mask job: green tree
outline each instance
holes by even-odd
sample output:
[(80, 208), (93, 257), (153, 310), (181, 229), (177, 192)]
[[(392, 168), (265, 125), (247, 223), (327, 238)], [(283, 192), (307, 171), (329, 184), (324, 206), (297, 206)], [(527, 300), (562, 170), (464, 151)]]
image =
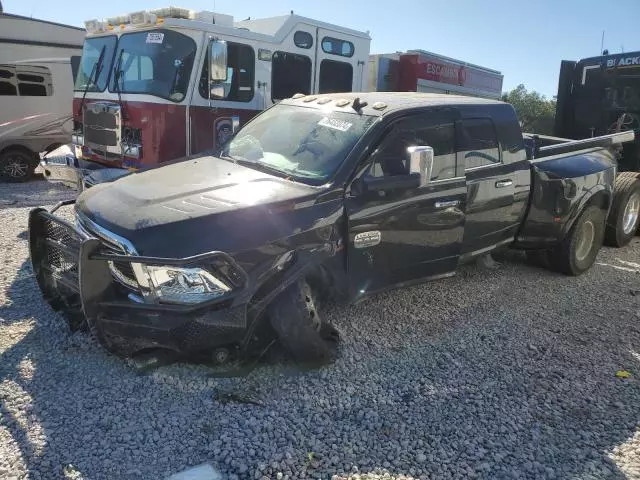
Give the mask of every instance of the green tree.
[(552, 135), (555, 116), (556, 103), (555, 99), (548, 100), (545, 96), (535, 91), (528, 91), (522, 83), (512, 90), (503, 94), (502, 100), (513, 105), (515, 109), (522, 127), (523, 132), (530, 133), (535, 133), (545, 135)]

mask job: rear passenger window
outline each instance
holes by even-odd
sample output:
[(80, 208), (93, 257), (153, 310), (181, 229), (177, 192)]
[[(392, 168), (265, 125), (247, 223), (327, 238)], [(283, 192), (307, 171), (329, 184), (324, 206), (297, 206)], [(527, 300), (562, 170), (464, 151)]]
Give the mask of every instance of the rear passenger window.
[(456, 130), (456, 142), (458, 151), (465, 162), (465, 169), (469, 170), (480, 167), (488, 166), (500, 163), (500, 153), (496, 131), (493, 122), (489, 119), (468, 119), (458, 122)]
[(49, 96), (53, 94), (52, 77), (50, 71), (47, 67), (40, 66), (20, 65), (0, 65), (0, 96)]
[(0, 68), (0, 96), (16, 96), (18, 93), (16, 82), (15, 68), (7, 65), (2, 65)]
[(434, 163), (432, 172), (431, 181), (444, 180), (456, 177), (455, 129), (453, 123), (439, 123), (432, 115), (431, 118), (420, 117), (402, 121), (395, 125), (391, 132), (383, 139), (379, 147), (374, 154), (374, 161), (368, 174), (377, 177), (409, 174), (409, 154), (406, 150), (412, 146), (431, 146), (434, 150)]

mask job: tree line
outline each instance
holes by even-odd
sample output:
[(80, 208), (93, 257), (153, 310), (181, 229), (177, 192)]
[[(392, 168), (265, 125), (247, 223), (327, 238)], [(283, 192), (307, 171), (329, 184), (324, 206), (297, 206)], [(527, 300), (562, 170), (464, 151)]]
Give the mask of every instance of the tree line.
[(545, 135), (552, 135), (555, 116), (556, 102), (555, 98), (549, 99), (535, 91), (528, 91), (522, 83), (515, 88), (503, 94), (502, 100), (513, 105), (515, 109), (522, 127), (523, 132), (530, 133), (535, 133)]

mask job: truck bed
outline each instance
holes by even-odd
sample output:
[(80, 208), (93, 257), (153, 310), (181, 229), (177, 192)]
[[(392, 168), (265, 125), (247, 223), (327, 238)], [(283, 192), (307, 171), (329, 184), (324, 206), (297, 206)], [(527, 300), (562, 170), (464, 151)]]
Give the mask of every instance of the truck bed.
[(601, 202), (607, 209), (613, 194), (612, 187), (615, 176), (615, 155), (609, 148), (593, 147), (570, 153), (559, 153), (531, 160), (531, 193), (525, 219), (516, 238), (516, 247), (526, 249), (537, 249), (550, 247), (561, 241), (569, 231), (573, 223), (587, 202)]

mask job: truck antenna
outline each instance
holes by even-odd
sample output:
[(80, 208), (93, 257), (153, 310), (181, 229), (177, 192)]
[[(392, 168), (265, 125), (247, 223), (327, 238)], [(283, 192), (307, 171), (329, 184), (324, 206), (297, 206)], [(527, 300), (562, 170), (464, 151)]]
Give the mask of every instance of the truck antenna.
[(360, 101), (359, 97), (356, 97), (353, 102), (352, 104), (352, 108), (357, 112), (361, 110), (363, 108), (368, 105), (368, 102), (365, 101), (363, 102)]
[(603, 52), (604, 46), (605, 29), (604, 31), (603, 29), (602, 34), (601, 41), (601, 45), (600, 52)]

